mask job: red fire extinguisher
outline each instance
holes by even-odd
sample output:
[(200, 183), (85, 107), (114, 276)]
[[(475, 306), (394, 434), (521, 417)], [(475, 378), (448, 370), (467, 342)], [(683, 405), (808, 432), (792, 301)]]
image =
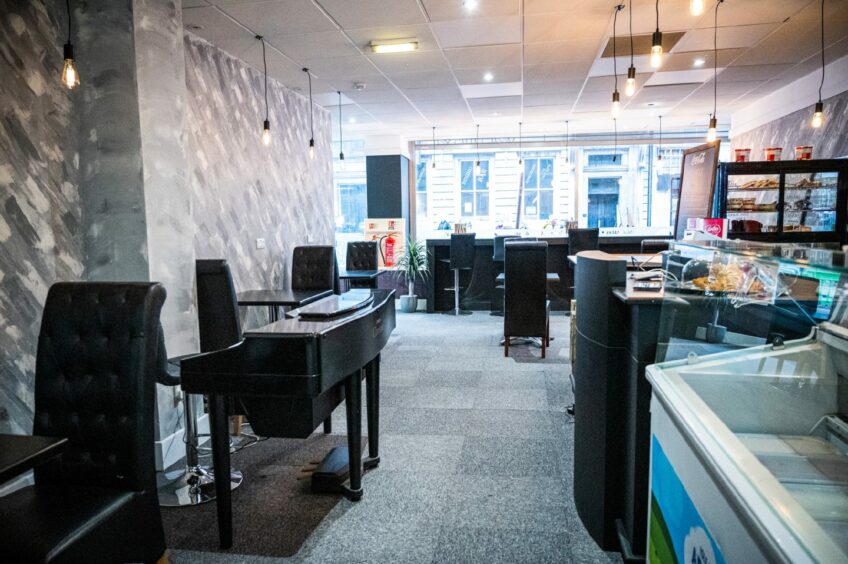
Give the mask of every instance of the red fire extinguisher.
[(394, 249), (396, 241), (397, 240), (393, 237), (394, 233), (391, 233), (385, 237), (385, 246), (384, 263), (386, 267), (390, 267), (394, 266), (395, 260), (394, 253), (395, 253)]

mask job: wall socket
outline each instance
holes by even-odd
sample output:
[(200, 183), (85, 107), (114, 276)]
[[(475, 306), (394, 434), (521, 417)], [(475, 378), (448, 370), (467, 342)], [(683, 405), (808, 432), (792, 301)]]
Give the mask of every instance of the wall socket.
[(264, 238), (257, 238), (256, 241), (256, 248), (259, 249), (265, 249), (266, 247), (266, 243)]
[(314, 235), (310, 233), (309, 233), (306, 235), (307, 243), (313, 243), (314, 241)]

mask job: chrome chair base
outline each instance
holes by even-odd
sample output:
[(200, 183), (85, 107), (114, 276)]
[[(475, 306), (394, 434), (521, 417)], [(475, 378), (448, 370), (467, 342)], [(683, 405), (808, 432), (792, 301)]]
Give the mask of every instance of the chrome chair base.
[[(159, 504), (163, 507), (182, 507), (199, 505), (215, 499), (215, 481), (214, 470), (204, 466), (195, 466), (187, 469), (173, 481), (160, 488), (158, 492)], [(231, 490), (238, 488), (243, 482), (243, 475), (241, 471), (232, 471), (230, 475)]]

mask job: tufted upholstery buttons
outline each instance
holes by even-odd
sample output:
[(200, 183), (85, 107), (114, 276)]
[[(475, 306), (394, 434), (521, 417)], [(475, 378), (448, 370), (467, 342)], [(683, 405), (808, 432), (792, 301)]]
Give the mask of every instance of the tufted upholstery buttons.
[(367, 270), (377, 270), (378, 266), (378, 247), (376, 241), (354, 241), (347, 244), (346, 268), (348, 271)]
[(335, 261), (334, 250), (333, 246), (314, 245), (295, 247), (293, 253), (292, 264), (291, 289), (296, 290), (332, 290), (335, 286)]

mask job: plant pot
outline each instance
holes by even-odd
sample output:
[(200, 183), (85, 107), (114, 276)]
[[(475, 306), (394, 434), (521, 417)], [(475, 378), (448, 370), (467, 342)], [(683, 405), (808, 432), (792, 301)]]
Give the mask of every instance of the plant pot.
[(404, 295), (400, 297), (400, 308), (402, 312), (407, 313), (414, 313), (417, 309), (418, 301), (418, 297), (415, 295)]

